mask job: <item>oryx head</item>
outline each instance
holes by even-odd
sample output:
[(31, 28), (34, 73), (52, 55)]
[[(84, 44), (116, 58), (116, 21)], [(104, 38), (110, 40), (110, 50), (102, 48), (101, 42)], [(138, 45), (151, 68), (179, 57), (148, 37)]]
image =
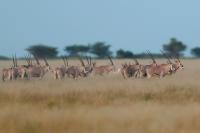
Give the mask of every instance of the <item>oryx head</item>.
[(87, 62), (88, 64), (85, 68), (87, 72), (92, 72), (93, 70), (92, 58), (90, 56), (89, 59), (86, 55)]
[(174, 60), (175, 62), (174, 67), (176, 67), (176, 71), (179, 70), (183, 70), (184, 68), (184, 67), (181, 61), (180, 60), (178, 55), (175, 55), (175, 59)]
[(177, 70), (183, 70), (184, 68), (184, 67), (179, 58), (178, 57), (175, 61), (177, 68)]
[(129, 64), (125, 63), (123, 64), (122, 65), (122, 69), (125, 69), (129, 66), (127, 65)]
[(87, 57), (86, 55), (87, 64), (86, 65), (81, 57), (79, 57), (79, 61), (80, 60), (82, 66), (84, 69), (83, 68), (84, 71), (83, 72), (85, 75), (86, 76), (93, 71), (94, 65), (93, 66), (91, 57)]
[(94, 67), (96, 67), (96, 62), (93, 62), (92, 65)]

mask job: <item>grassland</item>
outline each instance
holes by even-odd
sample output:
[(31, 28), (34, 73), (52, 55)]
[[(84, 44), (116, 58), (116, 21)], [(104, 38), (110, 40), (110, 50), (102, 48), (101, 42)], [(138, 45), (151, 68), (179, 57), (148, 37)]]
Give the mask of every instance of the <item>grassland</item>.
[[(148, 133), (198, 133), (200, 130), (200, 60), (184, 60), (183, 62), (185, 69), (172, 76), (167, 77), (163, 79), (155, 78), (149, 80), (143, 79), (132, 79), (124, 80), (121, 76), (116, 74), (112, 75), (89, 77), (84, 79), (80, 79), (76, 81), (67, 78), (61, 81), (54, 81), (53, 76), (49, 73), (41, 80), (35, 79), (31, 81), (25, 81), (21, 80), (4, 83), (0, 80), (0, 132), (5, 133), (59, 133), (57, 132), (66, 133), (66, 132), (73, 133)], [(0, 70), (4, 67), (9, 66), (9, 62), (4, 61), (0, 61)], [(50, 64), (61, 64), (61, 61), (51, 61)], [(114, 60), (119, 65), (126, 60)], [(98, 64), (106, 64), (108, 61), (99, 61)], [(143, 64), (150, 62), (149, 60), (141, 60)], [(72, 63), (77, 64), (78, 62), (71, 61)], [(164, 62), (164, 60), (159, 60), (159, 62)]]

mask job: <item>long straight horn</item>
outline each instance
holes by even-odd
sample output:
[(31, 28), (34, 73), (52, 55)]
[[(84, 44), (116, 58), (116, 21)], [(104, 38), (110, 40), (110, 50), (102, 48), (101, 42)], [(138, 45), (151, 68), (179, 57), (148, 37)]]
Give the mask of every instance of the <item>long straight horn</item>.
[(48, 63), (46, 58), (44, 56), (45, 65), (48, 66), (49, 66), (49, 63)]
[(64, 56), (61, 57), (64, 63), (65, 67), (67, 66)]
[(28, 64), (29, 66), (30, 64), (30, 62), (28, 58), (29, 58), (28, 55), (26, 57), (25, 55), (26, 61)]
[(134, 54), (133, 53), (133, 58), (135, 62), (136, 65), (139, 65), (139, 63), (137, 59), (137, 57), (136, 59)]
[(31, 56), (29, 55), (27, 55), (27, 59), (30, 66), (31, 64)]
[(89, 60), (89, 64), (92, 65), (92, 58), (90, 56)]
[(111, 65), (115, 65), (114, 64), (110, 56), (108, 56), (109, 59), (111, 63)]
[(85, 65), (81, 57), (79, 57), (79, 59), (81, 63), (82, 66), (86, 66)]
[(69, 66), (68, 62), (68, 58), (69, 57), (65, 56), (65, 60), (68, 67)]
[(40, 65), (40, 63), (38, 59), (35, 55), (33, 55), (36, 61), (37, 65)]
[(169, 59), (171, 59), (172, 61), (173, 57), (172, 56), (168, 54)]
[(30, 63), (27, 56), (25, 54), (25, 59), (28, 65), (30, 65)]
[(139, 63), (137, 59), (135, 58), (134, 57), (135, 64), (138, 65), (139, 65)]
[(180, 62), (179, 56), (176, 54), (175, 56), (178, 61)]
[(150, 56), (153, 61), (153, 63), (157, 64), (156, 63), (156, 62), (153, 56), (149, 50), (147, 50), (147, 52)]
[(15, 63), (14, 56), (12, 55), (13, 67), (15, 67)]
[(89, 60), (87, 55), (86, 58), (88, 65), (90, 65)]
[(169, 59), (174, 60), (175, 62), (175, 58), (174, 57), (173, 58), (171, 54), (167, 54)]
[(165, 53), (164, 51), (160, 50), (161, 52), (165, 57), (168, 61), (168, 62), (172, 64), (171, 60), (169, 58)]
[(33, 65), (32, 62), (32, 58), (30, 53), (29, 55), (29, 59), (31, 67)]
[(15, 60), (14, 58), (15, 62), (15, 66), (17, 67), (18, 66), (16, 54), (15, 55)]

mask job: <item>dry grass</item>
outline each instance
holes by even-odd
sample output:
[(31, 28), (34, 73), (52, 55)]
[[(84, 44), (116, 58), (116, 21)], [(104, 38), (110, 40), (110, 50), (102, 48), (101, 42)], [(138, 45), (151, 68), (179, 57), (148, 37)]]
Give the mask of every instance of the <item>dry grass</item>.
[[(92, 132), (93, 133), (119, 133), (123, 132), (138, 133), (198, 133), (200, 129), (200, 81), (200, 67), (199, 69), (200, 63), (198, 60), (184, 60), (185, 70), (179, 72), (175, 75), (161, 79), (156, 78), (148, 80), (144, 79), (131, 79), (125, 80), (119, 75), (114, 75), (90, 77), (76, 81), (69, 79), (65, 79), (61, 81), (54, 81), (50, 73), (42, 80), (35, 79), (32, 81), (21, 81), (21, 80), (4, 83), (0, 81), (0, 131), (6, 133), (42, 133), (46, 132), (51, 133), (63, 132), (64, 133), (68, 132), (73, 133), (77, 132), (84, 133)], [(0, 62), (0, 68), (9, 66), (9, 62)], [(62, 63), (61, 61), (51, 61), (50, 64), (55, 64)], [(120, 65), (125, 60), (118, 60), (116, 64)], [(144, 63), (150, 62), (148, 60), (141, 61)], [(105, 60), (99, 63), (106, 64)], [(75, 64), (78, 62), (72, 62)]]

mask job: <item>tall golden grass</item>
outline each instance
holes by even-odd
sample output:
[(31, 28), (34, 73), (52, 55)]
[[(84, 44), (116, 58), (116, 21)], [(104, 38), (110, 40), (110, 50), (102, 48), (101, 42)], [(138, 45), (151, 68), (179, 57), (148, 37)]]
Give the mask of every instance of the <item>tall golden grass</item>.
[[(145, 79), (132, 79), (124, 80), (121, 75), (113, 74), (115, 75), (98, 76), (75, 80), (66, 78), (66, 79), (57, 81), (53, 80), (53, 75), (49, 73), (42, 80), (36, 79), (29, 81), (25, 80), (21, 80), (5, 82), (0, 81), (0, 132), (5, 133), (56, 133), (60, 132), (79, 133), (123, 133), (121, 132), (130, 133), (198, 133), (200, 129), (200, 60), (184, 60), (183, 62), (185, 69), (172, 76), (167, 76), (165, 79), (153, 78), (149, 80)], [(9, 66), (9, 62), (1, 61), (0, 64), (0, 69)], [(131, 60), (115, 60), (115, 62), (119, 67), (122, 62), (128, 62)], [(61, 61), (56, 60), (54, 61), (50, 61), (50, 64), (62, 64)], [(104, 64), (109, 63), (108, 61), (98, 61), (97, 64)], [(152, 62), (149, 60), (142, 60), (141, 62), (145, 64)], [(166, 61), (160, 59), (158, 62), (162, 63)], [(75, 64), (79, 63), (76, 61), (69, 61)], [(19, 63), (23, 64), (23, 60)]]

